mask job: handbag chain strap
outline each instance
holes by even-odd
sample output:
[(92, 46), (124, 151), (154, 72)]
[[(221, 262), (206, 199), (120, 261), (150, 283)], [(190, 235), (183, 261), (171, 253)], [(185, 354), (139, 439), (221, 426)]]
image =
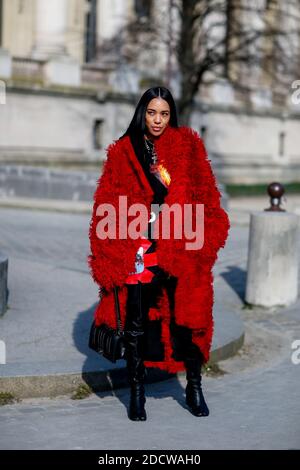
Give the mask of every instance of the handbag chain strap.
[(114, 291), (115, 307), (117, 323), (117, 327), (118, 333), (122, 332), (122, 326), (120, 314), (120, 309), (118, 293), (118, 286), (114, 286)]

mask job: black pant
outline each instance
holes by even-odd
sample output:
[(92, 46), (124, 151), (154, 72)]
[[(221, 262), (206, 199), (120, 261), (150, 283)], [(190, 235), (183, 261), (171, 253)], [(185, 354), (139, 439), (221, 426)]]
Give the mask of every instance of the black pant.
[[(160, 279), (149, 283), (127, 284), (128, 293), (126, 309), (125, 336), (126, 338), (126, 331), (131, 340), (133, 336), (137, 338), (137, 347), (139, 356), (148, 360), (163, 360), (163, 343), (157, 344), (157, 338), (161, 333), (161, 324), (160, 320), (154, 321), (149, 321), (148, 317), (149, 309), (157, 307), (158, 296), (162, 294), (162, 289), (165, 288), (167, 293), (171, 312), (170, 331), (173, 350), (172, 357), (176, 360), (181, 361), (187, 358), (193, 358), (198, 357), (200, 353), (198, 348), (192, 341), (192, 330), (187, 327), (176, 325), (174, 317), (174, 298), (177, 282), (177, 278), (173, 277), (161, 276)], [(188, 292), (187, 294), (187, 309), (188, 307)], [(154, 344), (154, 337), (156, 340)]]

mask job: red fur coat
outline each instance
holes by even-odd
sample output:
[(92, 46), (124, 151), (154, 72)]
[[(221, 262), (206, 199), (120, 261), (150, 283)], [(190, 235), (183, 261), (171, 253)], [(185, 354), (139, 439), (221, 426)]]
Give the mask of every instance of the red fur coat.
[[(213, 331), (213, 278), (212, 269), (217, 257), (218, 250), (225, 245), (229, 228), (229, 220), (227, 214), (220, 205), (220, 193), (203, 142), (196, 131), (188, 127), (173, 128), (169, 126), (155, 143), (158, 161), (166, 167), (171, 177), (171, 181), (165, 201), (166, 205), (179, 204), (204, 204), (204, 243), (201, 249), (193, 250), (185, 249), (186, 238), (177, 238), (171, 235), (170, 239), (158, 238), (156, 247), (158, 263), (164, 270), (178, 279), (175, 295), (174, 315), (177, 324), (192, 329), (192, 340), (199, 348), (207, 362), (209, 358)], [(135, 271), (135, 256), (140, 244), (140, 239), (122, 238), (101, 240), (97, 237), (96, 228), (100, 218), (96, 213), (99, 204), (108, 203), (118, 208), (120, 195), (127, 195), (127, 206), (136, 203), (144, 203), (150, 212), (153, 191), (134, 152), (130, 139), (126, 136), (110, 145), (107, 150), (107, 158), (94, 195), (94, 207), (89, 230), (91, 252), (88, 261), (93, 279), (99, 286), (100, 301), (95, 312), (95, 319), (97, 324), (104, 322), (111, 326), (116, 327), (114, 308), (113, 285), (119, 285), (121, 319), (125, 324), (127, 291), (125, 280), (129, 273)], [(158, 308), (150, 308), (149, 320), (161, 320), (162, 328), (161, 339), (164, 349), (164, 361), (146, 361), (144, 365), (174, 372), (185, 370), (184, 363), (172, 359), (172, 345), (170, 335), (170, 310), (167, 295), (165, 291), (159, 300)], [(162, 217), (162, 209), (155, 223)], [(117, 215), (117, 227), (120, 222)]]

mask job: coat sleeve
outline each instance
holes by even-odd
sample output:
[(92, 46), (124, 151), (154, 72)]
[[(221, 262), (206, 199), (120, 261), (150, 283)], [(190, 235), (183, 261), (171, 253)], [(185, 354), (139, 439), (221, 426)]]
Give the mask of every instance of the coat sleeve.
[(218, 188), (216, 178), (213, 172), (211, 162), (208, 157), (203, 141), (196, 131), (191, 130), (193, 138), (193, 157), (191, 163), (190, 171), (192, 180), (191, 191), (191, 198), (193, 202), (204, 204), (204, 243), (199, 254), (201, 262), (205, 262), (207, 265), (211, 266), (215, 263), (219, 249), (224, 246), (227, 239), (230, 226), (229, 218), (226, 212), (221, 206), (221, 194)]
[(96, 189), (94, 195), (94, 200), (91, 220), (89, 229), (90, 251), (91, 253), (87, 259), (91, 275), (96, 283), (105, 291), (109, 291), (116, 285), (121, 285), (124, 281), (124, 267), (122, 264), (122, 249), (124, 249), (124, 240), (111, 239), (111, 237), (104, 239), (100, 239), (97, 235), (97, 225), (100, 219), (96, 212), (100, 204), (111, 204), (113, 207), (118, 208), (118, 200), (120, 193), (121, 181), (120, 160), (123, 156), (117, 141), (107, 147), (107, 157), (104, 163), (102, 174), (98, 180)]

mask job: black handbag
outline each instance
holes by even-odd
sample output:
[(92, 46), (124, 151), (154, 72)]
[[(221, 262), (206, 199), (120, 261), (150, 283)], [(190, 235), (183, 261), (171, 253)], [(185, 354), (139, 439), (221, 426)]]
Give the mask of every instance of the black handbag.
[(122, 329), (120, 314), (119, 300), (118, 295), (118, 287), (115, 285), (114, 290), (115, 308), (117, 323), (117, 329), (112, 328), (104, 323), (98, 326), (95, 325), (95, 321), (93, 321), (90, 332), (89, 341), (89, 348), (93, 350), (102, 355), (107, 359), (114, 363), (118, 360), (125, 357), (125, 347), (124, 332)]

